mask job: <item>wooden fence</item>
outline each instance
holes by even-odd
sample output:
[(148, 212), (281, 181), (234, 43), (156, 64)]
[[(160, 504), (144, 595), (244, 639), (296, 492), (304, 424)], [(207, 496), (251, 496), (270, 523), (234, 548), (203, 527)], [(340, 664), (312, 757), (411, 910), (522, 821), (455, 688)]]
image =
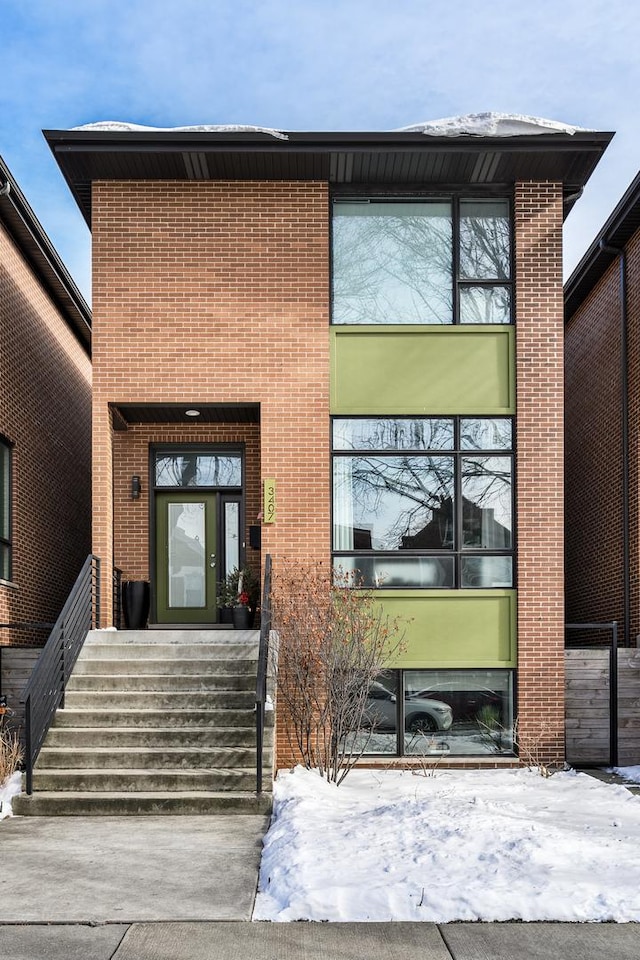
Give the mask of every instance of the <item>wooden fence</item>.
[[(566, 720), (566, 756), (569, 763), (580, 765), (607, 765), (610, 761), (610, 649), (602, 647), (565, 650)], [(617, 653), (618, 685), (617, 705), (618, 709), (618, 765), (623, 766), (640, 764), (640, 650), (633, 648), (619, 648)]]
[(22, 728), (24, 721), (24, 710), (20, 702), (21, 693), (31, 675), (34, 666), (42, 650), (42, 647), (10, 646), (0, 646), (0, 694), (6, 696), (9, 709), (14, 712), (10, 719), (10, 723), (12, 727)]

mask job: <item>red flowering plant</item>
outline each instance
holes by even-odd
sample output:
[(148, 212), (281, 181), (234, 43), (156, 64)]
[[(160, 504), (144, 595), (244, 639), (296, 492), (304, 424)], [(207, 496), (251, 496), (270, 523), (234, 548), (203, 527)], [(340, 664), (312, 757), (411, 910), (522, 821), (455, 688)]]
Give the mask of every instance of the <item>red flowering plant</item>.
[(243, 590), (238, 596), (238, 605), (249, 606), (249, 594)]

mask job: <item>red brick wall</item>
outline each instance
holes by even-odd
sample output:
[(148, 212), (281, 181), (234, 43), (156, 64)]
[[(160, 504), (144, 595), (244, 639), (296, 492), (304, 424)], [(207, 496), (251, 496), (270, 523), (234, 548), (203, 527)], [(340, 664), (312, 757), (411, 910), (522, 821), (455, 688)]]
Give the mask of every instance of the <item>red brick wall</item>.
[(518, 713), (521, 740), (540, 739), (546, 761), (564, 760), (564, 739), (563, 450), (563, 300), (562, 277), (562, 188), (560, 183), (517, 183), (515, 193), (516, 296), (517, 480), (518, 603)]
[[(31, 621), (51, 621), (56, 618), (90, 549), (90, 407), (90, 361), (60, 314), (43, 289), (4, 228), (0, 224), (0, 434), (13, 444), (12, 536), (13, 540), (12, 586), (0, 582), (0, 622)], [(0, 631), (0, 643), (43, 643), (47, 634)]]
[[(621, 346), (622, 330), (620, 278), (620, 259), (614, 256), (610, 266), (568, 323), (566, 328), (567, 584), (567, 619), (580, 622), (618, 620), (622, 634), (624, 619), (623, 475)], [(629, 433), (630, 554), (631, 645), (640, 631), (640, 563), (639, 559), (640, 523), (638, 501), (640, 478), (637, 425), (640, 421), (640, 231), (637, 231), (626, 246)]]
[(616, 259), (566, 327), (566, 521), (567, 621), (572, 622), (623, 621), (622, 425), (621, 408), (621, 336), (619, 266)]
[[(260, 456), (262, 476), (277, 479), (277, 523), (263, 528), (263, 553), (296, 557), (329, 556), (329, 273), (327, 184), (318, 183), (210, 182), (129, 182), (94, 184), (93, 206), (94, 280), (94, 548), (110, 566), (113, 558), (111, 471), (118, 473), (116, 500), (117, 526), (143, 514), (122, 502), (123, 481), (132, 461), (122, 466), (119, 458), (132, 454), (143, 477), (141, 447), (135, 450), (127, 436), (111, 438), (108, 402), (260, 403)], [(117, 544), (117, 560), (134, 570), (145, 570), (149, 547), (140, 528), (136, 545)], [(202, 429), (187, 424), (178, 430), (147, 431), (145, 442), (170, 435), (174, 443), (202, 440)], [(224, 432), (225, 438), (243, 439), (242, 428)], [(105, 595), (105, 612), (111, 599)]]

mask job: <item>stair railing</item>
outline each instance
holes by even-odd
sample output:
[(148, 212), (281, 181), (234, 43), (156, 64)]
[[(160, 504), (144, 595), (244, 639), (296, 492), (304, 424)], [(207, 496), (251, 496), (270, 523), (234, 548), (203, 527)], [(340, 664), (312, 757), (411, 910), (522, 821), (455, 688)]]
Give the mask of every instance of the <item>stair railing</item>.
[(100, 560), (89, 554), (44, 647), (21, 696), (25, 714), (25, 765), (27, 794), (33, 793), (33, 769), (46, 735), (57, 709), (64, 707), (65, 688), (78, 656), (90, 629), (99, 625)]
[(267, 682), (269, 651), (269, 641), (271, 626), (271, 592), (272, 560), (270, 555), (266, 555), (265, 563), (261, 609), (261, 621), (257, 671), (256, 694), (256, 794), (261, 795), (263, 786), (263, 764), (264, 742), (265, 714), (267, 699)]

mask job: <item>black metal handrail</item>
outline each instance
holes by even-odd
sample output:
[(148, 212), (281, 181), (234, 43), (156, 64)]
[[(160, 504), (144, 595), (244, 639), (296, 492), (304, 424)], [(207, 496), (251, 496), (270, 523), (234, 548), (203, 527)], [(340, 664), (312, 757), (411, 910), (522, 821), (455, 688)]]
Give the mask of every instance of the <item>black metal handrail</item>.
[(99, 623), (100, 560), (89, 554), (23, 691), (21, 697), (25, 712), (25, 765), (27, 794), (31, 794), (33, 785), (33, 768), (56, 711), (59, 707), (63, 707), (66, 685), (89, 630)]
[(606, 644), (596, 641), (589, 644), (584, 640), (572, 640), (566, 636), (565, 641), (565, 648), (570, 649), (591, 648), (599, 646), (609, 649), (609, 720), (610, 724), (609, 739), (609, 766), (618, 766), (618, 663), (617, 659), (618, 643), (618, 621), (597, 623), (565, 623), (565, 631), (605, 631), (610, 633), (610, 640)]
[(117, 630), (121, 629), (122, 625), (122, 570), (115, 566), (113, 569), (112, 589), (113, 599), (113, 623)]
[(265, 563), (261, 609), (261, 621), (257, 670), (256, 693), (256, 791), (258, 795), (262, 794), (265, 711), (267, 699), (267, 681), (269, 650), (269, 641), (271, 625), (271, 589), (272, 561), (270, 555), (266, 555)]

